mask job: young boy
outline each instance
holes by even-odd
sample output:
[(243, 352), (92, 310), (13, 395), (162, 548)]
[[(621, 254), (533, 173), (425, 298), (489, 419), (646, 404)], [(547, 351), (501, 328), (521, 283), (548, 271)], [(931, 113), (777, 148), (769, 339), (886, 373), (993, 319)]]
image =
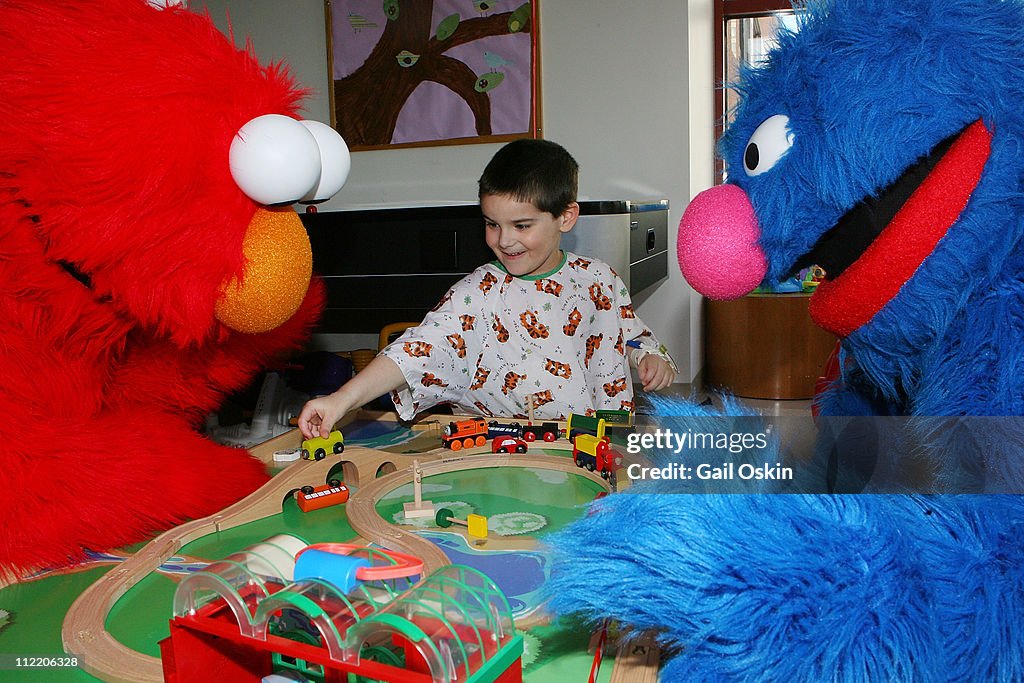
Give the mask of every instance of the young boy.
[(564, 148), (547, 140), (521, 139), (502, 147), (488, 164), (479, 181), (479, 197), (485, 225), (485, 238), (497, 258), (456, 283), (421, 323), (383, 350), (365, 369), (331, 395), (310, 400), (302, 410), (297, 424), (304, 437), (327, 436), (334, 423), (350, 410), (390, 391), (401, 418), (410, 419), (423, 409), (449, 401), (458, 413), (525, 417), (531, 400), (537, 419), (557, 419), (598, 409), (633, 409), (629, 360), (634, 363), (645, 392), (666, 388), (676, 375), (671, 358), (633, 311), (626, 286), (607, 264), (560, 250), (561, 235), (572, 229), (580, 212), (576, 201), (578, 165)]

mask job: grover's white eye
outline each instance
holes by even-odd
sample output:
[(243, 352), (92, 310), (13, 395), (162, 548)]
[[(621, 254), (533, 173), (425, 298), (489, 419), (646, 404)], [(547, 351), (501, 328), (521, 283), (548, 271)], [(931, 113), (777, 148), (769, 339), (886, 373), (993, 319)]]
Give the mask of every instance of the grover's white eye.
[(745, 148), (743, 160), (744, 170), (748, 176), (757, 176), (770, 170), (785, 154), (793, 146), (794, 136), (789, 129), (789, 118), (784, 115), (773, 115), (760, 124), (751, 136)]
[(317, 187), (321, 173), (321, 150), (313, 133), (299, 121), (283, 115), (269, 114), (254, 118), (241, 127), (231, 142), (229, 153), (229, 163), (232, 176), (239, 188), (254, 201), (267, 205), (295, 202)]

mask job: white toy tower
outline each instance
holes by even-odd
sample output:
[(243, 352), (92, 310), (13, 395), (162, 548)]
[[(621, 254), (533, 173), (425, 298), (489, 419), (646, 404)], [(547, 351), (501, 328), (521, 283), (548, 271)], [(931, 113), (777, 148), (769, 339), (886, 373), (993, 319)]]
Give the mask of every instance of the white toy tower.
[(404, 514), (406, 519), (426, 517), (433, 517), (435, 514), (434, 506), (432, 501), (422, 501), (422, 470), (417, 459), (413, 461), (413, 466), (414, 479), (413, 480), (414, 502), (404, 504)]

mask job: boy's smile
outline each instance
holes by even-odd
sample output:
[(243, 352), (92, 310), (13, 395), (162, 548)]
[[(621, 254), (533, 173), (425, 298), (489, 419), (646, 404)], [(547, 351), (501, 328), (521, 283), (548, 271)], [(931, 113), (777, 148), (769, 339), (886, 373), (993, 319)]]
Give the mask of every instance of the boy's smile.
[(558, 267), (562, 259), (560, 247), (561, 234), (572, 229), (579, 214), (579, 205), (573, 202), (562, 214), (555, 216), (539, 209), (531, 203), (519, 201), (507, 195), (489, 195), (482, 196), (480, 202), (485, 224), (485, 238), (498, 260), (509, 274), (519, 277), (535, 276), (547, 273)]

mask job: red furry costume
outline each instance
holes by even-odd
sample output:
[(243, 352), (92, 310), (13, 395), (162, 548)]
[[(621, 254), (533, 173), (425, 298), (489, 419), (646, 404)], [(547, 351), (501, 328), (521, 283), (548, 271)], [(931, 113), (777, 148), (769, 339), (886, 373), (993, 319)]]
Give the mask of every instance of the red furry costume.
[(322, 304), (321, 287), (300, 290), (285, 324), (257, 335), (234, 332), (215, 319), (215, 306), (224, 285), (244, 272), (243, 237), (259, 207), (234, 184), (228, 162), (229, 145), (242, 124), (268, 112), (293, 116), (302, 95), (281, 68), (262, 68), (250, 52), (237, 50), (206, 18), (182, 9), (157, 10), (141, 0), (78, 0), (71, 2), (0, 0), (0, 374), (3, 390), (0, 394), (0, 583), (37, 568), (75, 561), (85, 548), (107, 549), (143, 539), (153, 532), (221, 509), (265, 482), (264, 468), (243, 450), (218, 446), (196, 433), (195, 426), (230, 392), (240, 389), (272, 358), (303, 343)]

